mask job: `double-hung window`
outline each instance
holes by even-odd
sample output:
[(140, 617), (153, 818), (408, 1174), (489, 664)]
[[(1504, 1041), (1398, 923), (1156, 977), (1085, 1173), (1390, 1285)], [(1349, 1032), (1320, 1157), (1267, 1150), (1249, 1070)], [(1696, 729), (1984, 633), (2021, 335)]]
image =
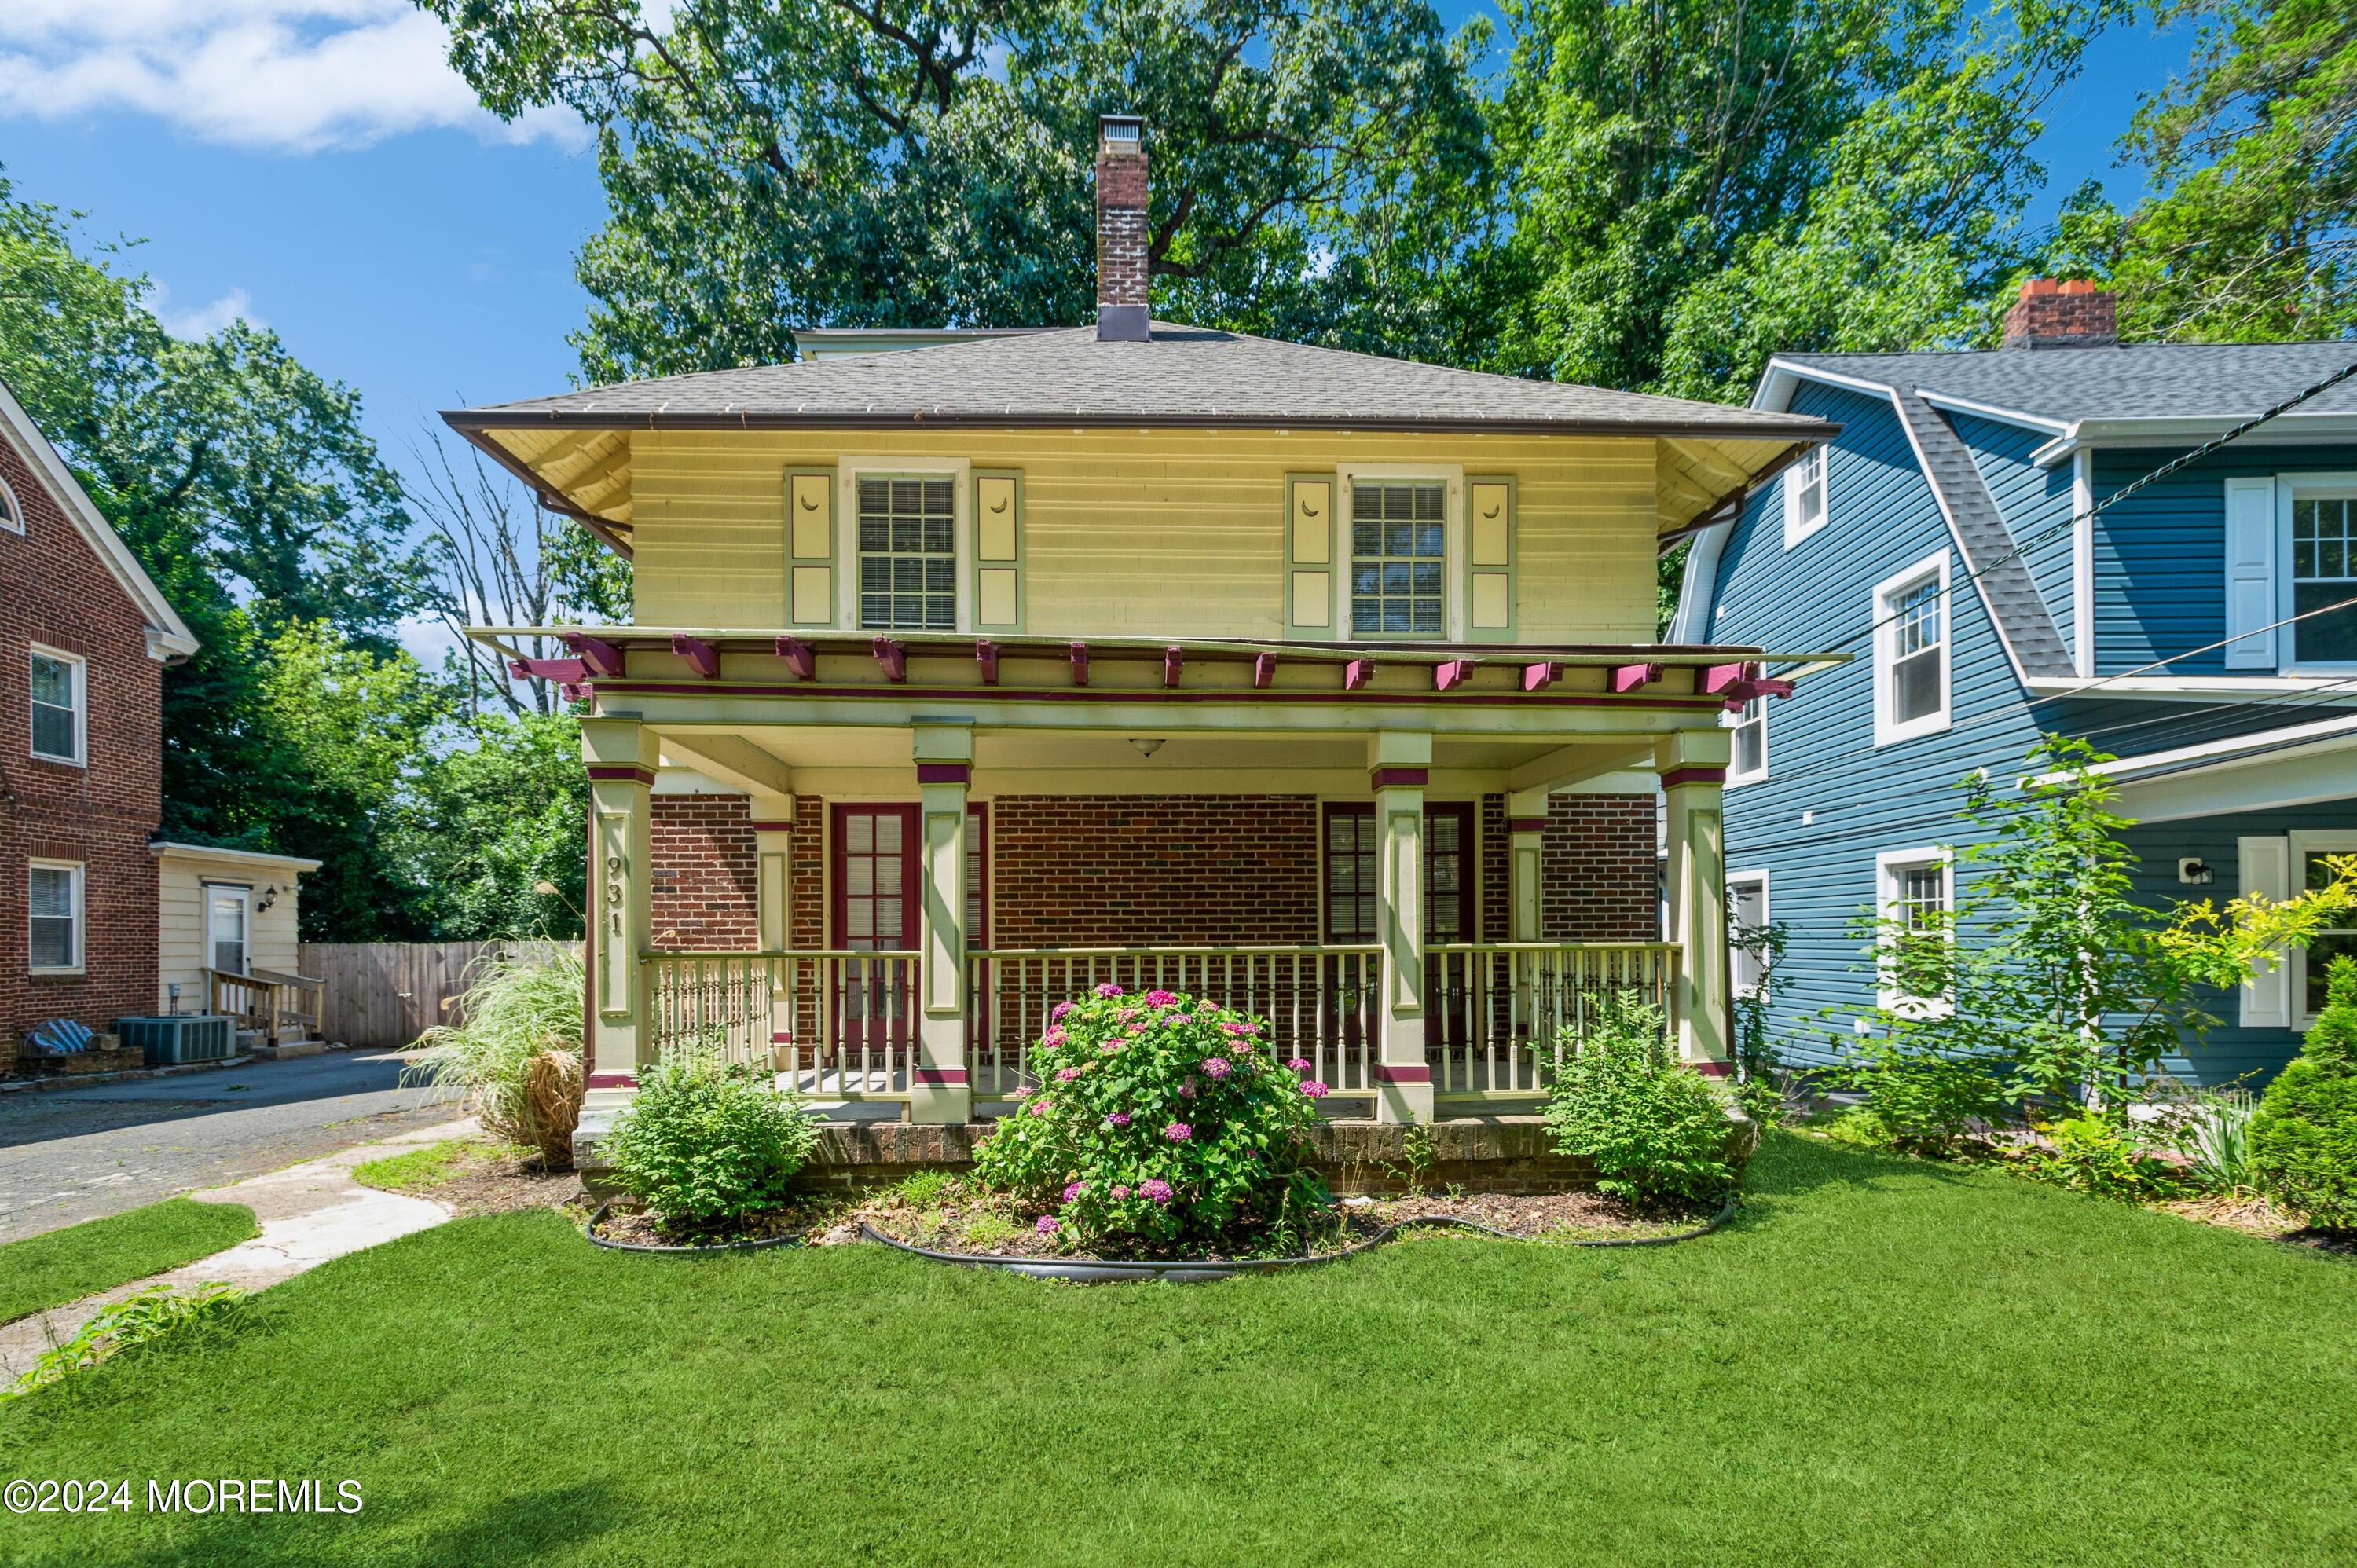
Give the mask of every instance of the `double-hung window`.
[(1766, 976), (1768, 956), (1765, 946), (1769, 903), (1769, 880), (1767, 872), (1730, 875), (1727, 880), (1727, 889), (1730, 984), (1734, 994), (1751, 997), (1759, 994)]
[(955, 479), (950, 477), (862, 477), (856, 481), (856, 529), (859, 626), (868, 629), (954, 630), (956, 623)]
[[(2325, 1004), (2329, 967), (2336, 957), (2357, 959), (2357, 917), (2343, 916), (2332, 926), (2319, 930), (2306, 949), (2292, 949), (2294, 1025), (2303, 1029), (2311, 1026)], [(2357, 834), (2329, 831), (2293, 833), (2291, 841), (2293, 873), (2297, 878), (2296, 890), (2318, 890), (2332, 885), (2332, 859), (2357, 854)]]
[(1447, 485), (1444, 480), (1356, 480), (1351, 485), (1351, 633), (1354, 638), (1440, 638), (1447, 625)]
[(1875, 619), (1875, 744), (1883, 745), (1949, 728), (1951, 675), (1949, 648), (1948, 562), (1943, 552), (1878, 585), (1869, 610)]
[(1827, 515), (1827, 482), (1826, 448), (1813, 446), (1786, 468), (1784, 478), (1784, 537), (1787, 549), (1797, 544), (1823, 526)]
[(83, 867), (77, 863), (36, 860), (30, 864), (28, 874), (28, 966), (34, 973), (80, 971), (83, 961)]
[(2295, 489), (2290, 501), (2290, 623), (2291, 660), (2298, 664), (2357, 665), (2357, 605), (2342, 604), (2357, 597), (2357, 494), (2305, 494)]
[(1727, 778), (1729, 784), (1754, 782), (1765, 778), (1767, 769), (1766, 699), (1756, 696), (1744, 702), (1740, 709), (1726, 716), (1733, 732), (1731, 764)]
[(1878, 899), (1881, 911), (1881, 1003), (1896, 1010), (1934, 1011), (1952, 1004), (1950, 969), (1953, 953), (1953, 860), (1946, 851), (1934, 848), (1886, 854), (1877, 858)]
[(0, 478), (0, 530), (23, 534), (27, 530), (22, 510), (14, 492), (4, 478)]
[(33, 757), (78, 765), (84, 761), (86, 665), (79, 657), (36, 646), (31, 650), (29, 662), (30, 718), (30, 748)]

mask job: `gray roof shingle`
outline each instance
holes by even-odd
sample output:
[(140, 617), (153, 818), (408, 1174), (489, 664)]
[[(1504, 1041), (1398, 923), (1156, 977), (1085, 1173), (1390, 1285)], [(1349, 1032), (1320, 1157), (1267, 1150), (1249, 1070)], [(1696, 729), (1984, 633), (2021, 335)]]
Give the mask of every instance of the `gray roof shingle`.
[[(2092, 420), (2211, 417), (2234, 420), (2257, 413), (2357, 360), (2357, 341), (2274, 344), (2164, 344), (2054, 349), (1869, 354), (1816, 353), (1778, 355), (1780, 360), (1907, 390), (1915, 389), (2063, 424)], [(2357, 413), (2357, 381), (2346, 381), (2299, 406), (2302, 413)]]
[(660, 378), (463, 411), (445, 417), (462, 429), (547, 423), (581, 426), (881, 425), (916, 422), (1036, 425), (1081, 421), (1157, 424), (1623, 431), (1730, 439), (1820, 439), (1836, 428), (1821, 421), (1747, 408), (1495, 375), (1157, 321), (1147, 342), (1099, 341), (1091, 327), (926, 348)]

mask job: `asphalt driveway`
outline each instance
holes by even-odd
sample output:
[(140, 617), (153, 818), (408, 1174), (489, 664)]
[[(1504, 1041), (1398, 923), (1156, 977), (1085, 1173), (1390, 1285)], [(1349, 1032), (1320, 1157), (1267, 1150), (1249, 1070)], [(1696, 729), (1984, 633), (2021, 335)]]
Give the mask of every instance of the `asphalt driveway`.
[(120, 1211), (199, 1187), (236, 1180), (461, 1113), (448, 1101), (428, 1104), (425, 1090), (398, 1086), (404, 1056), (389, 1052), (331, 1052), (322, 1056), (64, 1090), (17, 1092), (0, 1097), (0, 1241)]

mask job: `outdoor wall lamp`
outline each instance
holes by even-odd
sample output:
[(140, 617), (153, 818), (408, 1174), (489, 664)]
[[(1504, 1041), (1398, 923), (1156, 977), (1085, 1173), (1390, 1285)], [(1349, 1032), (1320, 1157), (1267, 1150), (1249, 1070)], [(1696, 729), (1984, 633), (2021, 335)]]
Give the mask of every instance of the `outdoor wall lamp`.
[(1132, 737), (1129, 742), (1143, 757), (1150, 757), (1165, 745), (1165, 739), (1160, 737)]
[(273, 886), (264, 889), (257, 901), (256, 907), (257, 912), (266, 911), (274, 906), (278, 897), (278, 890)]

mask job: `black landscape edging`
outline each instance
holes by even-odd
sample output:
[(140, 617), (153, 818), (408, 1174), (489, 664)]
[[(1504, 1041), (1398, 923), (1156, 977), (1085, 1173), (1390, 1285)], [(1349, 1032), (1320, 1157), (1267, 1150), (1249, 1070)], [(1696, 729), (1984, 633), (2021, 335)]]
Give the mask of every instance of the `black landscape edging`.
[(1091, 1283), (1157, 1279), (1172, 1283), (1202, 1283), (1243, 1273), (1258, 1273), (1333, 1262), (1372, 1250), (1409, 1229), (1443, 1227), (1467, 1230), (1492, 1238), (1543, 1246), (1587, 1247), (1657, 1246), (1699, 1238), (1723, 1226), (1734, 1214), (1738, 1194), (1730, 1188), (1717, 1214), (1698, 1227), (1663, 1236), (1545, 1241), (1513, 1236), (1475, 1221), (1447, 1216), (1419, 1216), (1397, 1221), (1363, 1240), (1332, 1252), (1265, 1259), (1218, 1259), (1157, 1261), (1022, 1259), (932, 1250), (899, 1240), (863, 1222), (862, 1234), (868, 1240), (927, 1260), (958, 1266), (992, 1269), (1034, 1277)]
[(685, 1246), (620, 1242), (605, 1239), (596, 1234), (596, 1228), (607, 1216), (614, 1206), (608, 1202), (599, 1205), (583, 1227), (581, 1233), (594, 1245), (609, 1250), (639, 1253), (674, 1255), (715, 1254), (754, 1251), (805, 1244), (802, 1237), (794, 1234), (754, 1240)]

